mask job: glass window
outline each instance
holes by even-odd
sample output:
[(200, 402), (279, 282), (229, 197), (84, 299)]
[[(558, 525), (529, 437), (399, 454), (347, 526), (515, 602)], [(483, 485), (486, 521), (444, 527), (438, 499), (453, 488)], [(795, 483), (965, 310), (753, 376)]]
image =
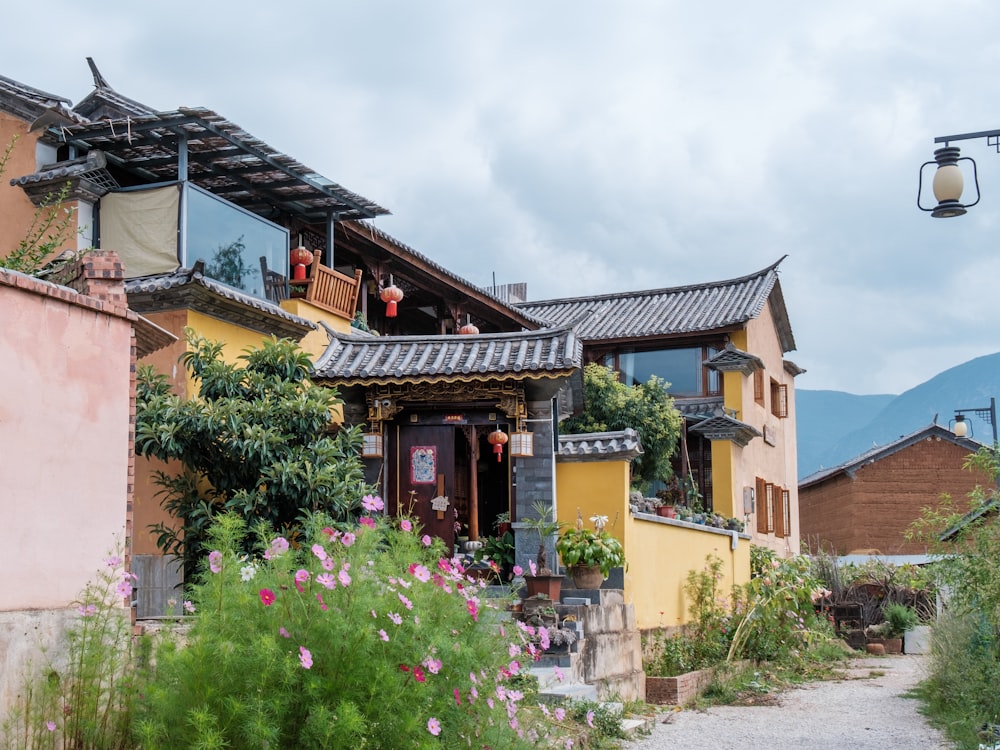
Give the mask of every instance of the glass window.
[(198, 260), (205, 260), (205, 275), (262, 299), (267, 299), (261, 257), (268, 271), (276, 271), (287, 278), (289, 261), (289, 234), (287, 230), (261, 218), (188, 183), (186, 187), (187, 217), (186, 257), (181, 259), (183, 265), (190, 267)]
[(669, 392), (674, 395), (703, 393), (703, 353), (701, 347), (695, 348), (670, 349), (639, 352), (624, 352), (619, 357), (619, 365), (623, 382), (629, 385), (645, 383), (652, 375), (656, 375), (669, 383)]

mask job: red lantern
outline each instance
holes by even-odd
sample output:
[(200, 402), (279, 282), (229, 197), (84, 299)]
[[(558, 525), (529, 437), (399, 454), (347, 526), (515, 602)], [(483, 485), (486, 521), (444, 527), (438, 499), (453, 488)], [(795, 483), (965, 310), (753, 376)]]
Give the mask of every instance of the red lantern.
[(480, 329), (470, 322), (468, 322), (457, 330), (460, 335), (476, 335), (480, 333)]
[(403, 291), (395, 285), (391, 284), (383, 289), (380, 296), (381, 300), (387, 304), (386, 311), (386, 317), (396, 317), (397, 311), (397, 303), (403, 299)]
[(509, 437), (497, 427), (495, 430), (488, 435), (488, 441), (494, 446), (493, 451), (496, 454), (498, 463), (502, 460), (503, 445), (507, 443)]
[(306, 278), (306, 268), (313, 260), (313, 253), (302, 246), (291, 249), (290, 256), (290, 260), (293, 267), (293, 280), (302, 280)]

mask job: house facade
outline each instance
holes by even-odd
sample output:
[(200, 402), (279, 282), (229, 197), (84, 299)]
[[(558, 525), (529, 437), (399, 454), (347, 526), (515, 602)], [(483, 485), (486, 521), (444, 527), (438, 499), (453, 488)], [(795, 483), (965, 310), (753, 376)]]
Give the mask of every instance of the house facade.
[(956, 435), (944, 426), (933, 424), (883, 446), (877, 447), (835, 467), (817, 472), (803, 479), (799, 486), (802, 538), (811, 550), (839, 554), (921, 555), (927, 553), (927, 544), (918, 540), (907, 540), (905, 535), (924, 507), (937, 507), (946, 493), (956, 500), (958, 510), (967, 510), (966, 496), (976, 485), (989, 486), (989, 477), (965, 469), (964, 464), (969, 455), (981, 447), (976, 441)]
[(761, 271), (738, 278), (672, 288), (523, 303), (519, 308), (554, 325), (572, 321), (583, 344), (584, 363), (599, 362), (614, 368), (626, 384), (646, 382), (652, 374), (664, 379), (684, 420), (684, 436), (674, 471), (695, 480), (706, 507), (724, 516), (746, 519), (756, 542), (786, 556), (799, 553), (794, 378), (804, 371), (784, 356), (796, 347), (778, 277), (779, 261)]

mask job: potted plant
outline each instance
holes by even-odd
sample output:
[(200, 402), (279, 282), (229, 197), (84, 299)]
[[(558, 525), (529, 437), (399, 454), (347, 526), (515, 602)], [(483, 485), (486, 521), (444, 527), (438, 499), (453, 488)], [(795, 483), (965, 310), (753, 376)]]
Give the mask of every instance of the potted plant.
[(576, 528), (567, 531), (556, 541), (556, 548), (563, 562), (573, 577), (575, 587), (583, 589), (597, 589), (608, 576), (612, 568), (623, 566), (625, 562), (624, 550), (619, 540), (605, 530), (606, 516), (595, 515), (590, 519), (594, 524), (595, 530), (584, 529), (579, 510)]
[(898, 654), (902, 652), (902, 641), (904, 634), (918, 624), (919, 619), (915, 611), (911, 608), (899, 603), (892, 603), (885, 607), (882, 614), (885, 620), (884, 636), (886, 653)]
[(511, 530), (510, 516), (509, 512), (502, 512), (495, 517), (495, 526), (498, 536), (502, 536)]
[(675, 475), (667, 483), (666, 487), (656, 492), (656, 496), (660, 504), (656, 512), (662, 517), (675, 518), (677, 506), (684, 504), (684, 496), (679, 481)]
[(546, 547), (548, 539), (553, 536), (562, 528), (563, 523), (554, 518), (554, 508), (543, 501), (538, 501), (532, 505), (535, 514), (534, 518), (522, 518), (522, 524), (527, 528), (535, 531), (539, 537), (539, 544), (536, 560), (532, 563), (530, 572), (524, 576), (528, 598), (542, 593), (554, 601), (558, 601), (563, 577), (549, 566)]
[(496, 564), (502, 581), (509, 581), (511, 577), (515, 560), (515, 542), (512, 532), (508, 531), (498, 537), (487, 537), (484, 541), (482, 547), (475, 551), (475, 561), (491, 561)]

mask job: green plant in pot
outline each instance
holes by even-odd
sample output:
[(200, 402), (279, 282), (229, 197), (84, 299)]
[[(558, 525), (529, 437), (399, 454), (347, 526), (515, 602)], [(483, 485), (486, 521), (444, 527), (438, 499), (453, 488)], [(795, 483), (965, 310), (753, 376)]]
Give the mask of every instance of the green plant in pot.
[(548, 539), (556, 534), (564, 524), (555, 518), (553, 507), (543, 501), (538, 501), (532, 505), (534, 517), (522, 518), (522, 525), (526, 528), (535, 531), (539, 537), (539, 545), (537, 555), (529, 575), (524, 575), (529, 597), (542, 593), (554, 600), (558, 600), (562, 577), (549, 566), (546, 545)]
[(477, 562), (485, 560), (494, 562), (499, 569), (501, 578), (505, 581), (510, 580), (515, 560), (515, 541), (512, 533), (508, 531), (498, 537), (487, 537), (483, 542), (483, 546), (475, 552), (475, 558)]
[(885, 629), (886, 633), (885, 638), (902, 638), (906, 631), (910, 630), (920, 623), (916, 611), (909, 607), (898, 603), (893, 603), (886, 606), (883, 610), (883, 617), (888, 626)]
[(579, 510), (576, 527), (565, 532), (556, 542), (556, 548), (564, 564), (573, 576), (576, 588), (599, 588), (601, 584), (608, 576), (612, 568), (625, 566), (624, 550), (620, 541), (604, 529), (608, 518), (600, 515), (592, 516), (590, 520), (594, 523), (594, 530), (584, 528), (582, 517)]

